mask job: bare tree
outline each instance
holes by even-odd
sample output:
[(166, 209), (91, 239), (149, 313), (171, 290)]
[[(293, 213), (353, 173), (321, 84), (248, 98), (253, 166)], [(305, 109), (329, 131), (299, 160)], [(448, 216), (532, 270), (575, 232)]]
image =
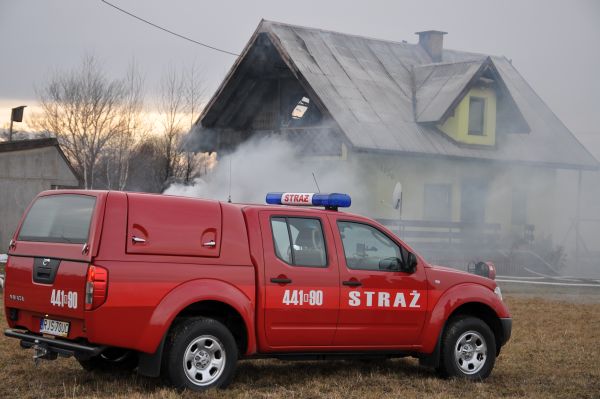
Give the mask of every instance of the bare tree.
[(107, 188), (112, 189), (124, 190), (126, 186), (129, 174), (130, 161), (136, 147), (143, 139), (146, 132), (146, 125), (144, 122), (142, 113), (143, 109), (143, 79), (134, 61), (129, 66), (124, 82), (125, 94), (121, 108), (120, 119), (119, 132), (113, 136), (112, 140), (108, 143), (108, 147), (105, 155), (106, 177), (106, 182)]
[(190, 121), (190, 129), (192, 128), (196, 120), (199, 115), (202, 103), (202, 99), (206, 91), (204, 83), (203, 73), (199, 69), (195, 61), (185, 73), (185, 78), (184, 89), (187, 112), (189, 113)]
[(162, 161), (162, 171), (161, 176), (163, 184), (162, 190), (166, 189), (169, 185), (178, 180), (182, 173), (182, 152), (180, 149), (180, 142), (184, 129), (184, 125), (183, 120), (185, 116), (186, 106), (183, 75), (171, 67), (163, 76), (161, 80), (159, 101), (158, 106), (162, 128), (160, 139), (158, 143)]
[(162, 192), (173, 183), (193, 184), (195, 178), (206, 172), (207, 166), (212, 160), (205, 154), (198, 154), (186, 151), (182, 142), (188, 129), (194, 122), (200, 110), (204, 88), (198, 69), (194, 66), (187, 70), (179, 70), (172, 68), (165, 72), (161, 80), (157, 106), (159, 117), (155, 126), (157, 129), (153, 135), (149, 135), (136, 147), (131, 171), (132, 181), (128, 188)]
[[(190, 68), (186, 71), (185, 76), (184, 89), (187, 113), (189, 114), (190, 122), (189, 129), (191, 130), (196, 120), (199, 115), (202, 103), (202, 99), (206, 91), (202, 74), (199, 70), (196, 63), (193, 63)], [(192, 184), (196, 178), (206, 173), (207, 167), (209, 160), (208, 154), (198, 154), (181, 148), (184, 153), (183, 158), (183, 175), (180, 181), (186, 185)], [(184, 147), (181, 143), (179, 147)]]
[(47, 131), (55, 133), (74, 166), (83, 178), (85, 188), (93, 188), (97, 165), (104, 149), (108, 144), (121, 129), (121, 107), (126, 97), (127, 90), (122, 80), (109, 80), (103, 73), (97, 60), (92, 56), (85, 56), (79, 69), (67, 73), (55, 75), (45, 87), (40, 91), (40, 100), (43, 114), (39, 121), (39, 127)]

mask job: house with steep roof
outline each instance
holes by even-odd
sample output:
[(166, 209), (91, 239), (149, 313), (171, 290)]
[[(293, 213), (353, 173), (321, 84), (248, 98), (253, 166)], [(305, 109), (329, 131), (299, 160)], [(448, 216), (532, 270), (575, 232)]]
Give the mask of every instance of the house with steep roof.
[(195, 151), (230, 152), (244, 141), (261, 136), (276, 135), (297, 144), (304, 154), (358, 166), (363, 173), (364, 186), (359, 189), (371, 193), (368, 214), (393, 226), (399, 212), (390, 206), (393, 189), (401, 182), (403, 196), (400, 235), (416, 247), (424, 241), (467, 242), (478, 243), (477, 239), (490, 234), (490, 240), (497, 241), (501, 236), (530, 241), (534, 235), (553, 234), (553, 214), (556, 210), (556, 173), (558, 169), (597, 170), (598, 162), (538, 96), (507, 58), (445, 49), (443, 45), (444, 31), (418, 31), (419, 43), (394, 42), (262, 20), (243, 52), (201, 114), (192, 133), (197, 136)]
[(81, 183), (80, 179), (62, 150), (56, 138), (43, 138), (24, 140), (0, 142), (0, 255), (8, 249), (9, 243), (20, 219), (29, 204), (38, 193), (45, 190), (64, 188), (81, 188)]

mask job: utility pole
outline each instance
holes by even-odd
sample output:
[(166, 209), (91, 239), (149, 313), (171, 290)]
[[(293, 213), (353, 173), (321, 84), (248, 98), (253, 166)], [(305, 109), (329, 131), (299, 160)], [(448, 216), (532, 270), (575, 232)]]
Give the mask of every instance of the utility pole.
[(20, 106), (18, 107), (12, 108), (11, 112), (11, 116), (9, 132), (9, 142), (12, 141), (13, 129), (13, 122), (22, 122), (23, 116), (23, 111), (26, 106)]

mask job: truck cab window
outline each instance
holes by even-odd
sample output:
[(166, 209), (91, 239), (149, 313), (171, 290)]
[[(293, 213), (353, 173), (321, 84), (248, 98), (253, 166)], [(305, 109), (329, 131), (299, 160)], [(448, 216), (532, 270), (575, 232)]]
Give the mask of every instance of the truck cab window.
[(325, 243), (321, 223), (318, 219), (283, 217), (276, 217), (271, 219), (271, 223), (276, 256), (288, 264), (295, 266), (327, 267), (327, 259)]
[(346, 262), (348, 269), (362, 270), (387, 271), (379, 266), (384, 263), (383, 260), (397, 259), (400, 264), (403, 259), (403, 252), (399, 246), (384, 234), (377, 229), (366, 224), (350, 222), (338, 222), (338, 227), (343, 245)]
[(290, 264), (292, 263), (290, 242), (288, 229), (286, 219), (284, 218), (273, 218), (271, 221), (276, 256), (285, 262)]

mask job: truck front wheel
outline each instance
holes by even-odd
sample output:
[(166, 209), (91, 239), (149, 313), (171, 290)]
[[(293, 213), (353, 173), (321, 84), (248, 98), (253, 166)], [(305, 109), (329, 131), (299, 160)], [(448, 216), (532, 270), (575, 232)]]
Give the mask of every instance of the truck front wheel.
[(216, 320), (207, 318), (191, 318), (176, 325), (168, 337), (163, 369), (167, 378), (176, 388), (200, 391), (215, 387), (224, 388), (229, 384), (233, 376), (238, 357), (238, 349), (234, 338), (226, 326)]
[(450, 321), (442, 338), (442, 357), (438, 371), (444, 376), (464, 378), (470, 380), (482, 380), (489, 376), (494, 366), (496, 357), (496, 350), (495, 337), (489, 326), (481, 319), (474, 317), (459, 317)]

